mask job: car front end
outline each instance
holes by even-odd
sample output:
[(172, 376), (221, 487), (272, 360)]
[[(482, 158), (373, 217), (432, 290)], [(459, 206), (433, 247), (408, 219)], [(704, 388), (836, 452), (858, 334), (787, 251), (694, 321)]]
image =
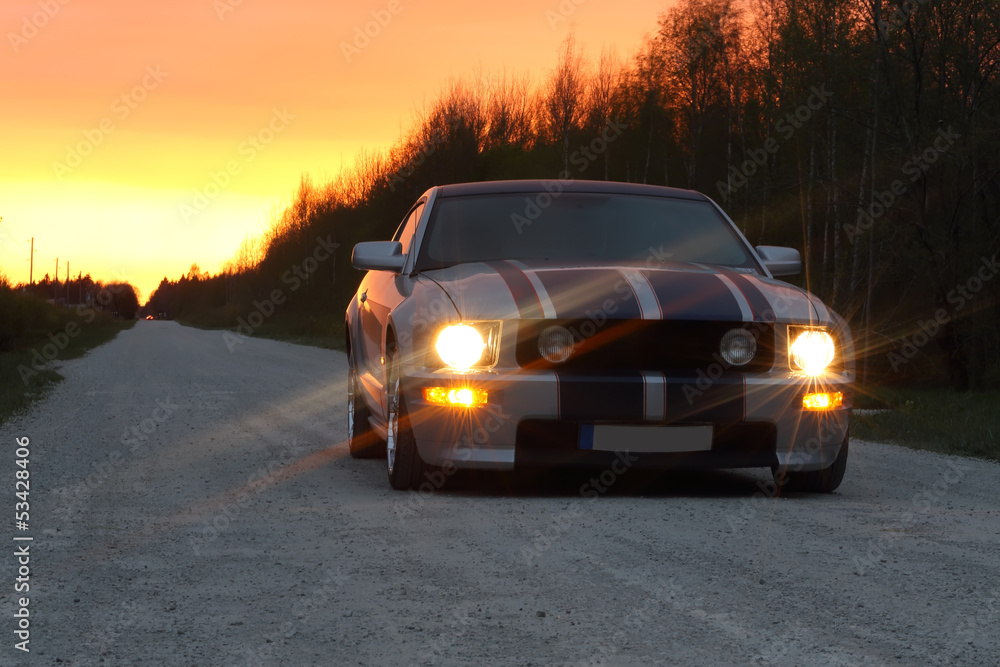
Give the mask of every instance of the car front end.
[[(410, 346), (404, 384), (413, 432), (422, 458), (431, 465), (508, 470), (520, 465), (604, 467), (622, 450), (645, 466), (718, 468), (761, 467), (798, 471), (822, 470), (833, 464), (847, 435), (854, 375), (852, 342), (847, 326), (813, 297), (776, 281), (696, 267), (529, 268), (518, 262), (505, 268), (518, 271), (552, 306), (555, 318), (524, 318), (517, 309), (517, 281), (490, 266), (465, 267), (464, 276), (436, 276), (437, 283), (457, 293), (463, 283), (464, 317), (431, 327)], [(639, 302), (642, 295), (667, 303), (656, 294), (692, 280), (703, 285), (689, 312), (662, 313)], [(510, 294), (514, 307), (482, 308), (498, 291)], [(705, 302), (724, 303), (726, 290), (737, 306), (708, 314)], [(497, 281), (480, 300), (475, 283), (488, 283), (487, 276)], [(754, 294), (756, 312), (744, 292)]]

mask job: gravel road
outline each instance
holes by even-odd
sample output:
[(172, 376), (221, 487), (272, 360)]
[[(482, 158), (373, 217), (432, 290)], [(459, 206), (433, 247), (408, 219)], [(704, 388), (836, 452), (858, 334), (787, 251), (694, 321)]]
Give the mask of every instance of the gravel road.
[[(579, 496), (594, 473), (527, 478), (457, 475), (442, 492), (426, 495), (390, 491), (381, 462), (351, 460), (345, 444), (344, 354), (255, 338), (228, 345), (222, 333), (145, 320), (110, 343), (60, 368), (67, 379), (29, 413), (0, 427), (8, 484), (0, 508), (14, 514), (15, 438), (30, 438), (30, 530), (10, 529), (0, 562), (3, 584), (0, 663), (78, 665), (547, 664), (836, 665), (997, 664), (1000, 645), (1000, 465), (854, 441), (845, 482), (833, 496), (769, 497), (765, 470), (650, 475), (637, 470), (596, 478), (605, 490), (597, 500)], [(15, 648), (19, 597), (30, 597), (30, 655)], [(13, 592), (19, 568), (14, 550), (30, 544), (30, 594)]]

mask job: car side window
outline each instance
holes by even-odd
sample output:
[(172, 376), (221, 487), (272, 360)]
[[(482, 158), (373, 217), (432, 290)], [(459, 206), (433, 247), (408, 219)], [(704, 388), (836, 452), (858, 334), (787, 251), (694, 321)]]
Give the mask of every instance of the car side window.
[(408, 254), (416, 227), (421, 215), (424, 204), (420, 203), (413, 209), (397, 230), (393, 238), (394, 241), (399, 241), (402, 246), (402, 254)]

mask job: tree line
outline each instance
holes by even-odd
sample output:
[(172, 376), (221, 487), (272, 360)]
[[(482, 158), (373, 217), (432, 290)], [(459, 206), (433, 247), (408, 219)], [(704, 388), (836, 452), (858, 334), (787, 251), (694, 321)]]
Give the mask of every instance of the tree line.
[(105, 282), (93, 279), (89, 274), (63, 280), (54, 280), (46, 273), (42, 279), (29, 285), (25, 283), (15, 285), (0, 274), (0, 289), (7, 293), (10, 299), (27, 299), (72, 309), (87, 308), (106, 313), (116, 319), (131, 320), (136, 318), (140, 310), (139, 295), (135, 287), (124, 281)]
[(1000, 384), (1000, 280), (996, 280), (1000, 213), (1000, 5), (993, 0), (682, 0), (662, 15), (637, 52), (625, 58), (606, 48), (595, 62), (586, 59), (571, 33), (562, 45), (553, 68), (536, 78), (529, 73), (494, 72), (453, 80), (415, 120), (411, 129), (387, 152), (362, 152), (353, 168), (320, 185), (304, 175), (290, 205), (275, 213), (263, 237), (248, 237), (218, 274), (165, 279), (151, 298), (152, 308), (178, 314), (211, 311), (231, 324), (282, 284), (282, 276), (312, 254), (321, 238), (339, 245), (330, 260), (288, 293), (277, 313), (325, 311), (339, 317), (362, 275), (349, 267), (355, 242), (389, 237), (413, 201), (430, 186), (456, 182), (513, 178), (563, 178), (631, 181), (694, 189), (707, 193), (727, 211), (751, 241), (801, 248), (806, 266), (800, 281), (851, 321), (861, 353), (860, 364), (870, 382), (931, 383), (962, 389)]
[[(49, 336), (54, 340), (69, 340), (64, 334), (68, 327), (74, 337), (98, 318), (97, 328), (104, 327), (116, 320), (135, 320), (140, 307), (138, 295), (134, 287), (124, 282), (104, 283), (94, 280), (88, 275), (62, 282), (51, 280), (47, 274), (41, 281), (30, 284), (13, 284), (0, 272), (0, 354), (23, 352), (40, 341), (43, 345), (52, 342), (45, 336)], [(61, 352), (67, 345), (61, 344), (54, 349)]]

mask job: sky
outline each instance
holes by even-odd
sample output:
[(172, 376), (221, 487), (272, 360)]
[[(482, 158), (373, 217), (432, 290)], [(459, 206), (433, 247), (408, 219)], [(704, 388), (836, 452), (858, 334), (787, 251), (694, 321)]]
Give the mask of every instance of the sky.
[(628, 59), (672, 0), (508, 0), (501, 4), (436, 0), (173, 0), (164, 3), (129, 0), (2, 0), (0, 15), (0, 269), (13, 283), (29, 281), (30, 239), (34, 238), (34, 280), (71, 270), (106, 282), (128, 280), (147, 298), (162, 278), (178, 279), (194, 263), (214, 274), (234, 253), (245, 236), (263, 232), (272, 213), (288, 203), (304, 174), (321, 185), (352, 165), (361, 150), (386, 150), (410, 129), (418, 111), (430, 104), (451, 80), (504, 71), (542, 81), (555, 66), (560, 45), (570, 32), (592, 63), (606, 46)]

